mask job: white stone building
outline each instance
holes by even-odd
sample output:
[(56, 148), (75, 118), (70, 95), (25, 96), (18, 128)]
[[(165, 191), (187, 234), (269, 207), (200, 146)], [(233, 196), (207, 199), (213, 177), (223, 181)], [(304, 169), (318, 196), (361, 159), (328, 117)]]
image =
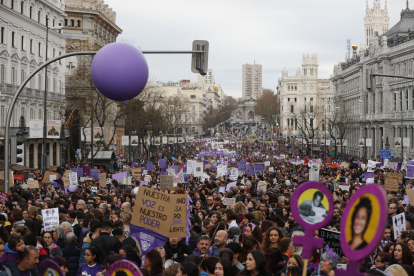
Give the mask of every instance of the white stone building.
[[(331, 83), (329, 79), (319, 79), (318, 72), (318, 59), (316, 54), (311, 55), (307, 54), (303, 56), (301, 68), (297, 69), (295, 75), (289, 76), (285, 68), (279, 81), (278, 93), (280, 96), (280, 133), (283, 135), (300, 137), (303, 133), (301, 127), (302, 114), (307, 114), (308, 124), (316, 126), (320, 125), (316, 134), (315, 132), (316, 137), (322, 138), (325, 134), (325, 127), (323, 123), (326, 110), (326, 116), (332, 115), (333, 107)], [(308, 114), (315, 114), (314, 118), (310, 118)]]
[[(379, 154), (379, 150), (387, 147), (387, 139), (392, 156), (401, 159), (401, 147), (394, 146), (394, 138), (409, 137), (411, 142), (402, 149), (409, 158), (414, 158), (414, 82), (410, 80), (397, 78), (376, 77), (372, 90), (366, 89), (365, 70), (370, 69), (377, 73), (414, 77), (414, 10), (409, 9), (408, 2), (400, 17), (400, 21), (381, 36), (370, 36), (370, 44), (366, 51), (354, 51), (354, 58), (345, 62), (339, 62), (334, 68), (333, 80), (334, 96), (352, 107), (352, 111), (356, 121), (351, 127), (348, 137), (348, 146), (346, 153), (359, 156), (365, 156), (369, 158), (376, 158)], [(372, 139), (372, 146), (367, 147), (367, 155), (364, 147), (358, 147), (358, 138), (365, 138)], [(403, 124), (401, 127), (401, 114), (403, 118)]]
[(366, 15), (364, 19), (365, 31), (365, 48), (370, 45), (370, 37), (377, 32), (379, 36), (383, 34), (389, 30), (389, 21), (387, 5), (387, 1), (385, 1), (385, 6), (383, 10), (381, 10), (381, 6), (380, 1), (374, 0), (373, 6), (372, 10), (369, 5), (367, 0), (366, 7)]
[[(2, 0), (0, 4), (0, 106), (0, 136), (4, 136), (4, 128), (7, 111), (13, 96), (24, 79), (31, 74), (34, 70), (45, 62), (46, 30), (46, 17), (50, 27), (63, 25), (65, 16), (65, 2), (50, 0), (45, 1), (35, 0), (30, 1)], [(45, 79), (45, 73), (43, 69), (27, 84), (15, 105), (11, 123), (11, 127), (18, 127), (20, 116), (24, 116), (27, 127), (30, 120), (43, 119), (44, 105), (43, 106)], [(65, 61), (63, 60), (48, 67), (48, 86), (47, 119), (60, 119), (60, 110), (65, 110), (65, 88), (64, 75)], [(34, 168), (40, 167), (42, 152), (42, 139), (32, 139), (28, 138), (25, 145), (24, 165)], [(66, 45), (66, 40), (61, 31), (49, 30), (48, 59), (52, 58), (65, 53)], [(50, 158), (50, 165), (61, 165), (61, 148), (59, 139), (48, 139), (46, 151)], [(12, 128), (11, 135), (15, 134), (17, 130)]]

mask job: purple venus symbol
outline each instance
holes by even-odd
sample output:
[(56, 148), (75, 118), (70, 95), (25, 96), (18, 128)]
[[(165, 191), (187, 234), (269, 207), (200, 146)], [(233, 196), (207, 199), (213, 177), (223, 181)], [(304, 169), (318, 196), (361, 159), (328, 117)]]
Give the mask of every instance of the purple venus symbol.
[(117, 101), (124, 101), (132, 99), (140, 94), (145, 87), (148, 80), (149, 72), (148, 66), (144, 55), (134, 46), (124, 43), (112, 43), (105, 46), (97, 52), (93, 60), (91, 68), (91, 73), (94, 84), (101, 94), (110, 99)]

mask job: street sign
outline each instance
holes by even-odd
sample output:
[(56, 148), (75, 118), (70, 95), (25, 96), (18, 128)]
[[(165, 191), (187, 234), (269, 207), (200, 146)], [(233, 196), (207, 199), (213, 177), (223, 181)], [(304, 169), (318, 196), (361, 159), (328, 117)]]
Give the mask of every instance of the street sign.
[(126, 155), (122, 153), (119, 153), (117, 156), (122, 159), (126, 157)]
[(389, 159), (391, 158), (391, 149), (379, 149), (379, 154), (380, 158)]

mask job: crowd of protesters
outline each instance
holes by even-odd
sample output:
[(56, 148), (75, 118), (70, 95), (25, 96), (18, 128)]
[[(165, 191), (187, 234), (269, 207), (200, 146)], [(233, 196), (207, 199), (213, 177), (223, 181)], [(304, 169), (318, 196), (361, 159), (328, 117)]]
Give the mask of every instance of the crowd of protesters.
[[(105, 188), (100, 187), (94, 194), (91, 187), (99, 186), (97, 178), (79, 184), (79, 189), (73, 192), (42, 183), (42, 170), (37, 170), (29, 176), (39, 180), (40, 189), (29, 189), (23, 181), (17, 181), (8, 193), (9, 201), (0, 204), (0, 276), (38, 275), (38, 264), (47, 259), (52, 259), (59, 265), (64, 275), (73, 276), (83, 275), (87, 276), (104, 275), (111, 264), (119, 260), (127, 260), (140, 267), (143, 275), (189, 276), (284, 275), (300, 276), (305, 269), (307, 275), (334, 275), (338, 264), (348, 265), (348, 259), (329, 248), (315, 249), (306, 268), (301, 256), (302, 248), (293, 245), (292, 238), (296, 235), (304, 235), (304, 229), (295, 221), (290, 208), (290, 200), (296, 188), (309, 179), (309, 167), (302, 162), (308, 157), (300, 149), (288, 142), (260, 143), (238, 141), (238, 143), (221, 145), (229, 151), (233, 151), (236, 161), (243, 159), (250, 163), (262, 163), (268, 160), (275, 171), (249, 175), (245, 172), (236, 179), (237, 184), (227, 191), (219, 191), (221, 187), (233, 182), (228, 175), (217, 177), (215, 169), (204, 169), (208, 177), (196, 178), (190, 175), (187, 183), (178, 183), (174, 190), (166, 189), (162, 192), (173, 194), (188, 194), (192, 200), (190, 213), (191, 230), (188, 245), (183, 238), (169, 238), (165, 246), (157, 247), (142, 257), (140, 243), (129, 233), (134, 207), (139, 204), (133, 189), (145, 178), (132, 179), (132, 185), (120, 185), (115, 179)], [(401, 204), (413, 182), (404, 176), (398, 192), (388, 193), (389, 221), (378, 248), (367, 258), (361, 262), (360, 270), (371, 275), (413, 276), (414, 246), (413, 209), (410, 204)], [(334, 214), (326, 229), (339, 231), (344, 208), (351, 197), (366, 181), (364, 177), (364, 160), (342, 157), (332, 161), (339, 165), (335, 168), (330, 164), (325, 164), (323, 155), (314, 155), (315, 159), (321, 160), (320, 181), (330, 189), (334, 199)], [(163, 156), (168, 166), (177, 165), (181, 167), (186, 164), (186, 160), (196, 159), (199, 151), (211, 149), (217, 144), (208, 139), (195, 141), (184, 150), (180, 147), (177, 154), (169, 159), (166, 150), (160, 150), (154, 162)], [(53, 227), (52, 231), (45, 231), (41, 210), (58, 207), (60, 224)], [(392, 216), (405, 212), (407, 230), (395, 237), (392, 228)], [(159, 177), (161, 170), (155, 162), (148, 187), (160, 190)], [(376, 168), (374, 185), (383, 185), (384, 178), (391, 170), (384, 168)], [(349, 190), (340, 190), (339, 185), (340, 178), (349, 183)], [(223, 205), (223, 198), (235, 198), (235, 205), (229, 206)], [(205, 157), (210, 163), (219, 162), (222, 157)], [(257, 189), (259, 183), (265, 183), (266, 189)], [(67, 168), (60, 167), (57, 171), (62, 175)], [(111, 172), (107, 169), (108, 177), (120, 171)], [(290, 157), (295, 158), (297, 162), (289, 162)], [(279, 155), (283, 155), (287, 158), (283, 161)], [(349, 165), (340, 167), (343, 162)], [(141, 165), (146, 161), (145, 155)]]

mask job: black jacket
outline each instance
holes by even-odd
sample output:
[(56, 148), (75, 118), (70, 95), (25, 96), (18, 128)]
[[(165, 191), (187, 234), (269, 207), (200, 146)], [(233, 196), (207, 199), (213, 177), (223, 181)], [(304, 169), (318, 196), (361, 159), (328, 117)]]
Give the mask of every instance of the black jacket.
[(43, 226), (42, 222), (41, 222), (35, 218), (32, 218), (34, 224), (34, 228), (35, 232), (34, 234), (37, 236), (41, 236), (41, 230), (43, 227)]
[(183, 255), (185, 254), (189, 257), (192, 253), (190, 247), (185, 244), (185, 239), (183, 239), (178, 242), (178, 244), (177, 248), (172, 248), (169, 243), (169, 240), (165, 246), (166, 255), (165, 258), (167, 260), (171, 259), (175, 262), (182, 262), (186, 257)]
[(288, 233), (288, 237), (291, 237), (294, 231), (299, 231), (304, 232), (304, 230), (299, 224), (295, 222), (294, 224), (287, 229), (286, 229)]
[(79, 224), (75, 224), (73, 227), (74, 233), (76, 236), (78, 240), (79, 241), (81, 230), (82, 230)]
[(99, 247), (99, 250), (101, 254), (101, 260), (105, 260), (108, 255), (109, 255), (111, 251), (118, 253), (121, 246), (121, 243), (114, 237), (105, 232), (102, 232), (99, 237), (96, 238), (92, 240), (91, 245), (92, 246)]
[(73, 245), (67, 245), (61, 250), (62, 254), (62, 257), (66, 259), (68, 262), (68, 272), (65, 276), (76, 276), (79, 266), (79, 261), (81, 253), (81, 249)]

